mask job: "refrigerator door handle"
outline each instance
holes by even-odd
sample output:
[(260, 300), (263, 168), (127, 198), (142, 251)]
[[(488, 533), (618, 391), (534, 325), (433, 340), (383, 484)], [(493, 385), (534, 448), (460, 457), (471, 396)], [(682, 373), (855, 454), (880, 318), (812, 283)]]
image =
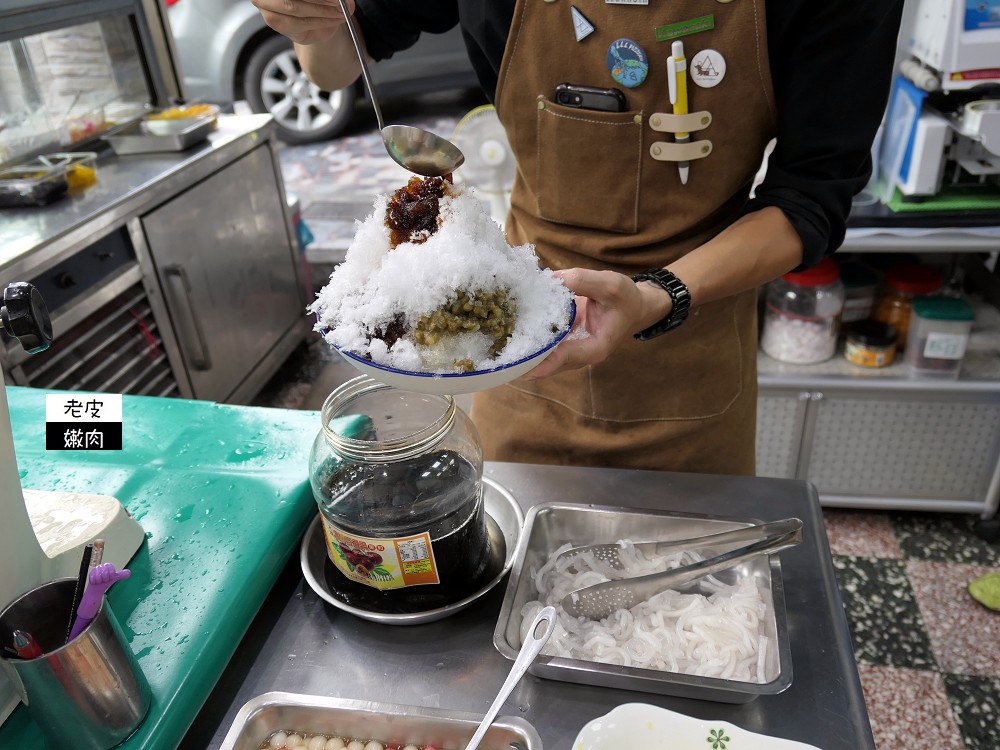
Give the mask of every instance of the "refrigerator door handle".
[(178, 336), (179, 342), (185, 353), (185, 357), (195, 369), (205, 371), (211, 369), (212, 365), (205, 339), (198, 317), (191, 303), (191, 287), (186, 271), (181, 265), (174, 264), (163, 267), (163, 274), (167, 282), (168, 291), (175, 299), (177, 312), (187, 318), (187, 328), (193, 332), (197, 341), (192, 343), (190, 335)]

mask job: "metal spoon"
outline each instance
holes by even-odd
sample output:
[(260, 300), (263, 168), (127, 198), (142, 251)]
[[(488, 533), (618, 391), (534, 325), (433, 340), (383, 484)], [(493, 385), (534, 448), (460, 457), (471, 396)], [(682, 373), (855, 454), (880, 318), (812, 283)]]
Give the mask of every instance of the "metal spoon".
[(395, 162), (410, 171), (423, 176), (438, 177), (450, 174), (464, 163), (464, 154), (448, 140), (415, 126), (397, 125), (386, 126), (375, 94), (369, 71), (353, 19), (348, 10), (344, 0), (338, 0), (360, 63), (363, 77), (374, 110), (387, 152)]
[[(475, 750), (483, 738), (506, 699), (553, 633), (557, 619), (556, 609), (552, 606), (546, 606), (540, 610), (532, 622), (510, 672), (493, 703), (488, 710), (465, 750)], [(540, 625), (545, 626), (540, 635), (538, 631)]]

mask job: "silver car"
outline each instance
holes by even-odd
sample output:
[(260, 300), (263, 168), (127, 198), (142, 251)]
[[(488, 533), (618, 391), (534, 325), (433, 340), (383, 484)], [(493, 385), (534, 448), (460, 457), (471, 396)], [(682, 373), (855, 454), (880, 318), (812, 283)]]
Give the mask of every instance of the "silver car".
[[(254, 112), (273, 114), (280, 138), (289, 143), (306, 143), (330, 138), (338, 134), (350, 120), (357, 102), (367, 100), (362, 82), (334, 92), (323, 91), (307, 79), (298, 62), (291, 42), (265, 25), (257, 8), (248, 0), (163, 0), (168, 8), (167, 16), (174, 38), (186, 97), (190, 100), (204, 101), (225, 105), (245, 99)], [(431, 91), (477, 87), (477, 81), (467, 55), (459, 28), (440, 35), (424, 34), (416, 45), (370, 68), (379, 99)]]

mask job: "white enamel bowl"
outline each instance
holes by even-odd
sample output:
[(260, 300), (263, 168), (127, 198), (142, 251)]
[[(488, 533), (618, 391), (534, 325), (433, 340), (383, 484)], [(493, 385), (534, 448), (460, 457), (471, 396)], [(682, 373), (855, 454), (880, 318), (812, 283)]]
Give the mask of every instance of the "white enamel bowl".
[(584, 726), (573, 743), (571, 750), (663, 750), (670, 748), (689, 748), (737, 750), (820, 750), (816, 746), (751, 732), (723, 720), (704, 721), (649, 704), (631, 703), (618, 706), (606, 715), (597, 718)]
[(568, 322), (550, 342), (536, 352), (515, 362), (492, 369), (462, 373), (426, 373), (396, 369), (373, 362), (339, 347), (335, 347), (345, 360), (362, 373), (389, 386), (418, 393), (453, 396), (483, 391), (502, 385), (524, 375), (542, 362), (571, 330), (576, 312), (575, 302), (572, 302)]

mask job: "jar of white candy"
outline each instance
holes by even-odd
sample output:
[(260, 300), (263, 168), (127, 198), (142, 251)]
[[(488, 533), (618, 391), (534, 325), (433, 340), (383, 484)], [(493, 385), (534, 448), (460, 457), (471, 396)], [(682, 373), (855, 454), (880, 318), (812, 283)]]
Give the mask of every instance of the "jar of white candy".
[(844, 306), (845, 292), (836, 262), (825, 257), (817, 266), (803, 271), (789, 273), (767, 285), (766, 306), (761, 345), (765, 353), (774, 358), (788, 363), (807, 364), (821, 362), (831, 358), (835, 354), (840, 317)]

